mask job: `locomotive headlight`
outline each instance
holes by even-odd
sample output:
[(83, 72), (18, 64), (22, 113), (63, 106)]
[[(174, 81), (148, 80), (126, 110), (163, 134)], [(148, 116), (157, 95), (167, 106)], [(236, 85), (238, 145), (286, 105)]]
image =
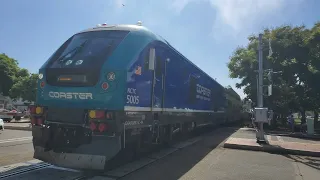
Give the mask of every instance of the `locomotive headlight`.
[(89, 117), (91, 118), (95, 118), (96, 117), (96, 113), (95, 110), (90, 110), (89, 113)]
[(38, 76), (39, 79), (41, 80), (43, 78), (43, 74), (41, 72)]
[(89, 113), (89, 117), (92, 119), (101, 119), (105, 118), (105, 111), (103, 110), (90, 110)]
[(41, 114), (43, 111), (42, 107), (36, 107), (36, 114)]

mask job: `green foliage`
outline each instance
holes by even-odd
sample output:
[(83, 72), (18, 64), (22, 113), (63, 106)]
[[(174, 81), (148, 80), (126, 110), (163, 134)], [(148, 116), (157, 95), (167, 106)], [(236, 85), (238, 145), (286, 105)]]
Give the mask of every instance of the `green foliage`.
[(30, 101), (35, 101), (36, 97), (36, 91), (38, 75), (36, 74), (32, 74), (27, 76), (17, 78), (17, 80), (15, 84), (13, 86), (10, 91), (10, 97), (14, 99), (21, 98), (26, 101), (32, 102)]
[(19, 70), (16, 75), (17, 78), (24, 77), (29, 77), (30, 75), (28, 70), (23, 68), (24, 69), (19, 69)]
[(30, 74), (28, 70), (23, 68), (19, 68), (17, 60), (14, 59), (9, 57), (5, 54), (0, 54), (0, 93), (13, 99), (23, 98), (22, 99), (24, 100), (29, 101), (35, 101), (36, 97), (37, 78), (37, 74)]
[[(312, 110), (319, 109), (320, 103), (320, 85), (317, 81), (320, 77), (320, 23), (316, 23), (313, 28), (309, 29), (303, 26), (292, 27), (290, 26), (283, 26), (273, 29), (265, 29), (263, 35), (263, 49), (264, 69), (272, 68), (275, 71), (282, 71), (282, 73), (272, 75), (273, 95), (264, 98), (264, 104), (269, 107), (280, 113), (287, 113), (290, 111), (299, 111), (303, 112), (307, 110)], [(240, 83), (236, 84), (236, 87), (244, 89), (244, 93), (247, 95), (246, 99), (250, 99), (255, 103), (257, 99), (257, 72), (254, 71), (258, 69), (258, 35), (253, 35), (248, 38), (249, 42), (246, 47), (240, 47), (236, 49), (230, 59), (228, 66), (231, 78), (237, 78), (242, 79)], [(268, 50), (269, 38), (271, 39), (271, 44), (273, 53), (272, 57), (268, 57), (269, 49)], [(264, 86), (270, 83), (265, 75), (264, 82)]]
[(5, 54), (0, 54), (0, 94), (1, 92), (4, 96), (8, 96), (9, 94), (9, 92), (14, 83), (14, 80), (16, 75), (19, 70), (18, 63), (15, 59), (9, 57)]

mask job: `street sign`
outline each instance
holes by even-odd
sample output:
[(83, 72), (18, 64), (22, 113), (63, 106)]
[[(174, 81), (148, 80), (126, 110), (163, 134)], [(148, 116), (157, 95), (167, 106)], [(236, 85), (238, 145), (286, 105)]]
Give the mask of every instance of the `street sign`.
[(255, 117), (255, 122), (263, 123), (267, 123), (269, 122), (268, 117), (268, 108), (256, 108), (254, 109)]

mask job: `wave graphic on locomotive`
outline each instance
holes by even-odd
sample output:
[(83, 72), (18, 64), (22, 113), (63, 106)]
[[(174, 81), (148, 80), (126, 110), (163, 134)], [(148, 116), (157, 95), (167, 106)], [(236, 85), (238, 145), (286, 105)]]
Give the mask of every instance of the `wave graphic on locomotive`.
[(32, 129), (34, 152), (34, 158), (60, 166), (79, 169), (104, 170), (115, 156), (124, 150), (137, 151), (149, 144), (170, 142), (175, 132), (184, 132), (203, 124), (214, 124), (218, 125), (226, 122), (228, 106), (225, 88), (218, 83), (201, 70), (171, 46), (167, 41), (140, 25), (108, 25), (104, 24), (75, 34), (59, 47), (40, 69), (36, 105), (29, 107), (32, 115)]

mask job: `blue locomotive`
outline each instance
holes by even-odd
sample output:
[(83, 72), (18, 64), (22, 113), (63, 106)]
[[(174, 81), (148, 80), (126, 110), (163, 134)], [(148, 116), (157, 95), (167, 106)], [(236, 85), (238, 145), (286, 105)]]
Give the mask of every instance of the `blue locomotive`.
[[(39, 75), (36, 105), (30, 106), (34, 152), (34, 158), (60, 166), (81, 169), (103, 170), (114, 157), (122, 151), (135, 152), (142, 148), (151, 144), (169, 143), (175, 134), (187, 132), (201, 125), (212, 124), (218, 125), (230, 121), (238, 120), (241, 106), (241, 99), (224, 88), (171, 46), (167, 41), (140, 25), (111, 25), (103, 24), (78, 33), (72, 36), (58, 48), (39, 70)], [(227, 116), (228, 112), (234, 116)]]

